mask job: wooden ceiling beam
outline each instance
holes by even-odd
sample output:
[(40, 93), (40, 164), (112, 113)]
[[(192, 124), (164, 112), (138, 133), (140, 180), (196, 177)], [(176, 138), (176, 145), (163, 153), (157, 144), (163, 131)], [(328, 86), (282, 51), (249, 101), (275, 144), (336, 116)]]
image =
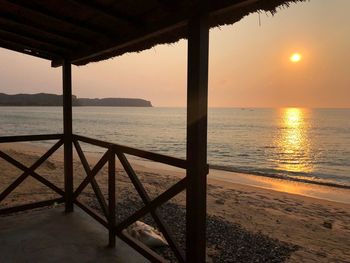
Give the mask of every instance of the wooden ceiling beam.
[[(105, 45), (96, 47), (91, 49), (86, 49), (74, 54), (70, 59), (71, 63), (76, 65), (83, 64), (87, 61), (87, 63), (95, 57), (101, 56), (108, 53), (115, 52), (122, 49), (148, 40), (158, 36), (185, 26), (187, 26), (189, 15), (190, 9), (183, 13), (185, 14), (180, 14), (171, 18), (165, 23), (159, 23), (158, 28), (147, 28), (147, 30), (144, 30), (142, 34), (133, 35), (119, 41), (115, 41), (112, 43), (106, 43)], [(213, 15), (217, 15), (227, 10), (232, 10), (243, 7), (250, 4), (257, 2), (259, 0), (239, 0), (233, 5), (218, 5), (213, 2), (213, 7), (212, 11), (209, 16)], [(58, 67), (62, 65), (60, 60), (55, 60), (57, 61), (52, 61), (52, 67)]]
[(216, 10), (212, 12), (211, 15), (220, 15), (220, 14), (235, 10), (239, 8), (241, 8), (258, 3), (258, 2), (262, 0), (238, 0), (236, 4), (232, 4), (227, 6), (221, 6), (216, 3), (218, 2), (212, 1), (210, 4), (210, 9), (214, 10)]
[[(79, 53), (75, 53), (73, 57), (69, 58), (72, 64), (78, 64), (82, 62), (97, 56), (102, 55), (109, 52), (112, 52), (143, 41), (164, 33), (169, 32), (181, 27), (186, 26), (187, 22), (188, 21), (184, 20), (177, 23), (172, 23), (168, 26), (163, 27), (163, 28), (145, 32), (141, 35), (130, 37), (129, 39), (125, 39), (121, 43), (107, 44), (102, 47), (100, 47), (88, 50), (83, 50)], [(60, 60), (52, 61), (52, 67), (58, 67), (62, 65)]]
[(64, 24), (75, 28), (79, 30), (84, 32), (89, 35), (92, 34), (96, 36), (99, 36), (107, 40), (110, 39), (110, 32), (106, 32), (103, 28), (96, 27), (92, 25), (85, 22), (75, 20), (69, 17), (65, 17), (58, 15), (55, 13), (45, 9), (41, 6), (34, 3), (30, 1), (6, 0), (2, 0), (2, 2), (7, 2), (7, 3), (17, 7), (17, 8), (22, 9), (24, 13), (30, 13), (37, 17), (41, 17), (43, 21), (53, 21), (58, 24)]
[(25, 19), (8, 14), (4, 13), (0, 10), (0, 20), (4, 22), (5, 23), (10, 24), (28, 31), (35, 31), (40, 33), (44, 35), (48, 34), (54, 38), (58, 38), (63, 40), (64, 41), (75, 43), (81, 45), (86, 45), (84, 41), (88, 39), (83, 39), (79, 38), (75, 35), (68, 32), (65, 32), (51, 28), (44, 24), (40, 24), (34, 23), (31, 21), (27, 21), (27, 19)]
[(30, 46), (35, 48), (39, 50), (45, 51), (52, 52), (56, 54), (65, 55), (69, 56), (72, 52), (72, 50), (71, 49), (67, 49), (59, 46), (39, 40), (28, 37), (10, 32), (0, 29), (0, 39), (11, 42), (20, 44), (24, 46)]
[(73, 49), (78, 47), (79, 45), (74, 42), (70, 42), (60, 41), (61, 40), (57, 38), (51, 39), (53, 38), (48, 38), (46, 34), (38, 34), (38, 32), (34, 31), (35, 32), (37, 33), (33, 34), (33, 31), (32, 31), (25, 30), (25, 27), (18, 28), (14, 28), (10, 26), (7, 24), (3, 24), (0, 16), (0, 32), (5, 32), (14, 35), (18, 37), (24, 37), (30, 39), (32, 39), (32, 41), (39, 41), (42, 43), (49, 45), (53, 45), (62, 48), (69, 49)]
[(162, 9), (167, 12), (170, 12), (174, 10), (174, 8), (177, 8), (178, 6), (178, 5), (177, 1), (169, 0), (158, 0), (156, 1), (160, 4)]
[(40, 58), (48, 60), (58, 60), (62, 57), (58, 54), (53, 53), (37, 49), (38, 48), (31, 47), (26, 45), (26, 46), (6, 40), (0, 39), (0, 47), (6, 49), (22, 53)]
[(141, 20), (137, 18), (121, 12), (107, 8), (95, 2), (93, 2), (82, 0), (71, 0), (71, 1), (83, 6), (91, 9), (100, 14), (108, 17), (115, 20), (125, 22), (137, 28), (143, 28), (145, 25), (144, 21), (141, 21)]

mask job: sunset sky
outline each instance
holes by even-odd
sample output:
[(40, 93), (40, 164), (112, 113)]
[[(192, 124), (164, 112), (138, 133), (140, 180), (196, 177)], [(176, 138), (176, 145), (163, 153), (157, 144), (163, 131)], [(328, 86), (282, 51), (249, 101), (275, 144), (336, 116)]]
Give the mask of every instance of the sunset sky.
[[(260, 14), (260, 26), (258, 14), (252, 14), (236, 24), (210, 30), (209, 107), (350, 107), (350, 27), (350, 0), (312, 0), (309, 2), (294, 4), (288, 9), (281, 10), (275, 16)], [(73, 68), (73, 93), (79, 97), (133, 97), (151, 100), (154, 106), (186, 106), (186, 84), (187, 42), (183, 40), (175, 44), (156, 47), (141, 53), (128, 54), (106, 61)], [(34, 93), (43, 92), (61, 94), (61, 68), (54, 69), (50, 67), (50, 62), (6, 50), (0, 48), (0, 92), (12, 94), (19, 93)]]

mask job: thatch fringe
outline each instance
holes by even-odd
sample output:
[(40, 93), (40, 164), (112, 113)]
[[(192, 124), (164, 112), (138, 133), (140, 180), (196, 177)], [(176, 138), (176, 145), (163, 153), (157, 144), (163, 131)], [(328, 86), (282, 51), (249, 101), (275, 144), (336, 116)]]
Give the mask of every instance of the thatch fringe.
[[(230, 25), (235, 23), (252, 13), (259, 12), (266, 12), (273, 15), (280, 9), (289, 7), (292, 3), (303, 2), (308, 0), (258, 0), (256, 1), (252, 1), (248, 4), (238, 5), (237, 7), (227, 8), (223, 10), (214, 10), (210, 16), (210, 27), (212, 28), (224, 25)], [(172, 30), (172, 31), (148, 38), (140, 42), (126, 46), (122, 48), (118, 48), (114, 50), (95, 57), (80, 61), (76, 64), (80, 65), (84, 65), (91, 62), (96, 62), (108, 59), (132, 52), (140, 52), (161, 44), (171, 44), (177, 42), (182, 39), (186, 39), (187, 35), (187, 29), (185, 25), (180, 27)], [(224, 3), (222, 6), (225, 6), (225, 3), (229, 6), (234, 2), (238, 1), (227, 0), (225, 1), (215, 1)]]

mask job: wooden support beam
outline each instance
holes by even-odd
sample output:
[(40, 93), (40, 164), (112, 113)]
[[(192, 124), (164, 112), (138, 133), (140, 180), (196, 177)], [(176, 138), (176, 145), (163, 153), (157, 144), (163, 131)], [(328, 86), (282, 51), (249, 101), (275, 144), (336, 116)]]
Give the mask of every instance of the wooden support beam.
[(158, 162), (172, 166), (184, 169), (186, 169), (187, 165), (186, 161), (185, 160), (160, 154), (155, 153), (134, 148), (129, 147), (108, 142), (105, 142), (97, 139), (93, 139), (88, 137), (83, 136), (74, 134), (73, 136), (75, 140), (81, 141), (90, 144), (108, 149), (112, 146), (114, 146), (113, 147), (117, 153), (122, 153), (135, 156), (156, 162)]
[(109, 247), (114, 248), (116, 244), (116, 239), (114, 229), (115, 231), (116, 223), (116, 210), (115, 212), (116, 206), (116, 180), (115, 161), (116, 163), (115, 153), (112, 148), (109, 150), (108, 171), (108, 211), (109, 217), (108, 215), (109, 231)]
[(94, 178), (97, 174), (102, 168), (106, 163), (108, 160), (109, 155), (109, 151), (107, 151), (101, 158), (94, 167), (91, 171), (76, 189), (73, 195), (73, 199), (76, 199), (79, 195), (85, 188)]
[[(25, 171), (9, 186), (4, 190), (2, 192), (0, 195), (0, 202), (3, 200), (27, 178), (30, 174), (30, 173), (34, 171), (42, 164), (62, 145), (62, 141), (61, 140), (54, 145), (42, 156), (32, 165)], [(6, 154), (5, 154), (0, 151), (0, 158), (4, 158), (9, 160)], [(23, 137), (27, 137), (29, 136), (25, 136)], [(22, 136), (17, 136), (20, 137)]]
[[(103, 194), (95, 178), (94, 177), (91, 181), (91, 185), (94, 191), (101, 208), (104, 215), (105, 215), (106, 219), (108, 219), (108, 207), (103, 195)], [(74, 145), (82, 164), (86, 174), (88, 174), (87, 175), (91, 173), (91, 170), (87, 160), (80, 145), (78, 141), (73, 139)]]
[[(184, 255), (180, 247), (175, 240), (174, 236), (164, 222), (162, 218), (160, 213), (159, 213), (156, 208), (150, 210), (150, 214), (151, 214), (159, 229), (162, 233), (180, 263), (184, 262)], [(135, 188), (142, 200), (145, 206), (150, 205), (151, 199), (147, 193), (146, 189), (145, 189), (129, 162), (126, 158), (124, 154), (120, 153), (116, 153), (124, 169), (128, 175)]]
[(116, 228), (116, 233), (123, 231), (126, 228), (139, 219), (157, 208), (174, 197), (185, 189), (187, 185), (187, 181), (185, 177), (171, 187), (160, 195), (151, 201), (146, 205), (118, 224)]
[(103, 226), (108, 229), (109, 227), (108, 222), (99, 215), (92, 210), (87, 206), (81, 202), (77, 201), (79, 200), (74, 200), (74, 203), (83, 210), (89, 215)]
[(64, 200), (63, 198), (57, 198), (55, 199), (49, 200), (26, 204), (13, 207), (6, 208), (0, 209), (0, 215), (5, 215), (18, 212), (22, 212), (24, 211), (42, 207), (51, 206), (59, 204), (65, 201)]
[(151, 249), (147, 246), (141, 242), (135, 239), (128, 234), (126, 230), (123, 231), (118, 234), (117, 232), (118, 237), (127, 244), (134, 249), (151, 262), (154, 263), (167, 263), (170, 262), (166, 260)]
[(63, 77), (63, 109), (64, 143), (64, 174), (65, 202), (65, 210), (67, 213), (73, 211), (73, 163), (72, 134), (72, 87), (71, 64), (68, 60), (64, 60), (62, 69)]
[(59, 140), (63, 138), (63, 135), (61, 134), (45, 134), (43, 135), (29, 135), (11, 136), (1, 136), (0, 139), (0, 143), (22, 142), (28, 142), (28, 141), (32, 142), (34, 141)]
[[(30, 168), (27, 167), (21, 163), (5, 153), (1, 151), (0, 152), (0, 157), (17, 168), (21, 170), (25, 173), (31, 176), (46, 186), (62, 196), (64, 196), (64, 191), (63, 191), (58, 187), (40, 175)], [(22, 177), (21, 175), (20, 179)], [(17, 181), (16, 179), (15, 183)], [(2, 200), (1, 197), (0, 200)]]
[(207, 178), (208, 169), (207, 162), (207, 118), (208, 96), (208, 63), (209, 41), (209, 28), (208, 17), (205, 7), (194, 17), (189, 21), (188, 28), (188, 44), (187, 109), (187, 160), (188, 164), (187, 173), (186, 212), (186, 262), (205, 262), (206, 258), (206, 200)]

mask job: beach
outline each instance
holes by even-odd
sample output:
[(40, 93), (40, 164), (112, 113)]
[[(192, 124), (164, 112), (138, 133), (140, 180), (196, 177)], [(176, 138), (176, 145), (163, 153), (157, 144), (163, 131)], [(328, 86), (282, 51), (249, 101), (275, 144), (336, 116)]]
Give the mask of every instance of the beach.
[[(299, 183), (256, 176), (237, 174), (220, 171), (212, 170), (208, 177), (208, 193), (207, 200), (208, 214), (239, 226), (252, 233), (258, 233), (291, 245), (296, 248), (285, 262), (350, 262), (350, 190)], [(133, 166), (149, 194), (154, 197), (161, 193), (185, 175), (184, 171), (130, 159)], [(48, 199), (57, 196), (31, 178), (27, 178), (25, 182), (1, 203), (0, 208), (36, 201)], [(43, 146), (24, 143), (17, 143), (13, 144), (1, 144), (0, 149), (11, 156), (29, 166), (45, 152)], [(63, 166), (62, 149), (61, 149), (40, 167), (36, 171), (60, 187), (63, 187)], [(117, 161), (117, 200), (122, 200), (133, 195), (134, 191), (130, 182), (121, 169), (121, 165)], [(21, 174), (19, 170), (0, 159), (0, 191), (2, 191)], [(75, 187), (83, 180), (85, 174), (76, 154), (74, 160), (74, 181)], [(107, 195), (107, 169), (105, 166), (96, 178), (103, 193)], [(91, 189), (87, 189), (80, 198), (89, 204), (95, 204)], [(170, 201), (180, 206), (184, 205), (185, 197), (183, 193)], [(87, 154), (91, 167), (98, 161), (98, 154)], [(208, 250), (209, 254), (216, 253), (214, 248)]]

